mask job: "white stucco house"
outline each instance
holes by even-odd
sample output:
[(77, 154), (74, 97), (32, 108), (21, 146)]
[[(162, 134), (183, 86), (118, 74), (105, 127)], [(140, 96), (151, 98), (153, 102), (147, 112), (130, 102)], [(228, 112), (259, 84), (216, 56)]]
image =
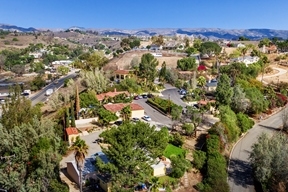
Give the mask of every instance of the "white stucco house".
[(231, 59), (230, 61), (231, 63), (236, 62), (244, 63), (248, 68), (249, 63), (250, 64), (252, 64), (258, 62), (260, 58), (256, 56), (252, 57), (253, 56), (243, 56), (245, 57), (240, 57)]

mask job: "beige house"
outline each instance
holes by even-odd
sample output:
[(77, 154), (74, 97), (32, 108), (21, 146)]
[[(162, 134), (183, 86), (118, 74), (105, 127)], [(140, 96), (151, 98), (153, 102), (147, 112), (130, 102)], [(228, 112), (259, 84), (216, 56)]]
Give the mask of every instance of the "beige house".
[(80, 136), (80, 134), (77, 129), (78, 128), (72, 127), (68, 127), (70, 128), (66, 128), (66, 132), (69, 144), (69, 145), (73, 145), (72, 144), (76, 139), (77, 136)]
[(122, 109), (128, 105), (130, 105), (131, 109), (131, 118), (142, 118), (144, 115), (144, 108), (139, 105), (135, 103), (128, 104), (122, 103), (117, 103), (115, 104), (107, 104), (103, 105), (104, 108), (109, 111), (116, 114), (119, 118), (120, 117), (121, 111)]
[(114, 79), (117, 80), (123, 80), (127, 78), (129, 78), (133, 76), (132, 72), (134, 71), (132, 70), (116, 70), (114, 73)]
[(167, 172), (168, 174), (171, 170), (171, 161), (167, 158), (161, 159), (157, 158), (155, 163), (152, 165), (151, 166), (152, 170), (153, 168), (153, 175), (154, 177), (158, 177), (166, 175)]

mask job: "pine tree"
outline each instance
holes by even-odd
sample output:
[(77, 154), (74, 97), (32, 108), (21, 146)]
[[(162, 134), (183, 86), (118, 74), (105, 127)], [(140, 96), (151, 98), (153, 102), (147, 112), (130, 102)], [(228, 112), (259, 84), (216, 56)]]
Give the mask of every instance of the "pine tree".
[(75, 103), (76, 107), (75, 105), (76, 109), (76, 117), (77, 121), (79, 118), (80, 104), (79, 94), (78, 85), (76, 85), (76, 90), (75, 99)]
[(71, 127), (76, 127), (75, 118), (74, 102), (72, 102), (71, 105)]
[(66, 107), (66, 112), (65, 117), (66, 115), (66, 120), (65, 125), (66, 123), (66, 128), (70, 127), (70, 118), (69, 109), (70, 108)]

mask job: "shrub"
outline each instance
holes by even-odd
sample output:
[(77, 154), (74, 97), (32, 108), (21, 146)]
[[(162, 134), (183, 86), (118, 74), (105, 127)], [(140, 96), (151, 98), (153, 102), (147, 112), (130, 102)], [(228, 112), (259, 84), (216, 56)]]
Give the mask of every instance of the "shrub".
[(253, 127), (254, 123), (254, 121), (253, 120), (249, 118), (249, 116), (243, 113), (238, 113), (237, 116), (237, 124), (241, 130), (241, 133), (243, 133), (247, 131), (248, 130)]
[(203, 167), (206, 161), (206, 153), (203, 151), (197, 150), (193, 152), (193, 164), (195, 168), (201, 170)]
[(184, 143), (184, 139), (178, 132), (174, 134), (172, 134), (169, 144), (170, 143), (175, 146), (179, 147), (183, 147), (182, 146)]

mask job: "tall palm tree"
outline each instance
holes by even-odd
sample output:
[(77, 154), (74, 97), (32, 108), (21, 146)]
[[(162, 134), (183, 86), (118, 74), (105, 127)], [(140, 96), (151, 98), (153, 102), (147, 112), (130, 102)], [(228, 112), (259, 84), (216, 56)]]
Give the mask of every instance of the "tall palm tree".
[(79, 178), (80, 192), (82, 192), (82, 172), (84, 167), (85, 157), (88, 153), (89, 146), (88, 146), (84, 140), (83, 140), (79, 138), (81, 137), (77, 136), (75, 141), (72, 146), (71, 149), (74, 150), (75, 160), (76, 160), (77, 168), (79, 172)]
[(120, 113), (121, 113), (121, 116), (124, 121), (128, 121), (131, 117), (132, 113), (130, 105), (125, 106), (123, 109), (122, 109)]
[(152, 185), (151, 186), (149, 189), (149, 192), (151, 191), (154, 192), (159, 192), (160, 182), (159, 183), (159, 178), (157, 177), (152, 177), (151, 180)]

